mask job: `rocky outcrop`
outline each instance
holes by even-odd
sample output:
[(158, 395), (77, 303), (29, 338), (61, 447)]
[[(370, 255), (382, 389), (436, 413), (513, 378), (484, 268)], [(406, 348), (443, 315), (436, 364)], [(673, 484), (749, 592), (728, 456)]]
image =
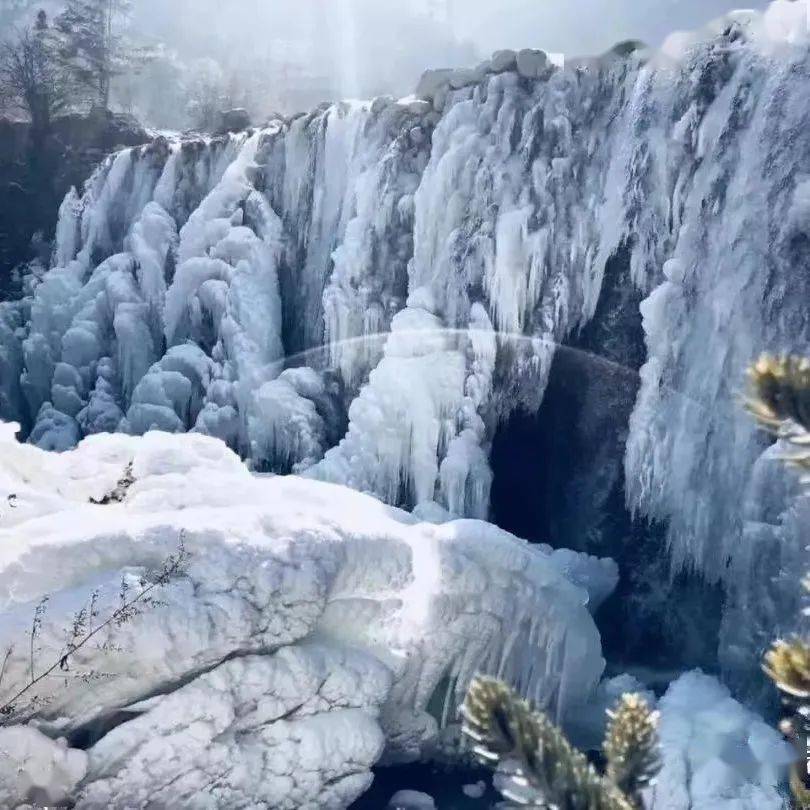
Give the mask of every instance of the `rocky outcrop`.
[(120, 148), (145, 143), (151, 138), (146, 130), (130, 116), (95, 109), (88, 114), (71, 114), (55, 119), (49, 133), (35, 133), (29, 122), (0, 118), (0, 299), (10, 293), (12, 269), (19, 264), (38, 257), (47, 260), (48, 244), (53, 236), (60, 202), (72, 186), (81, 188), (95, 166), (109, 154)]
[(242, 132), (250, 128), (252, 125), (250, 114), (243, 108), (234, 108), (219, 113), (216, 131), (219, 134), (225, 134), (231, 132)]

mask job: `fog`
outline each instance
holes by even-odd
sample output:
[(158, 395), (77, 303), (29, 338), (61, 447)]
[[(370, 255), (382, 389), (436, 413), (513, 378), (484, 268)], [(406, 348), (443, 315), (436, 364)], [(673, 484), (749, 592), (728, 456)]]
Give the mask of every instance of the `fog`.
[[(655, 46), (672, 30), (696, 28), (736, 6), (728, 0), (409, 0), (132, 0), (133, 10), (127, 26), (133, 40), (154, 46), (160, 55), (145, 67), (120, 78), (116, 85), (115, 104), (157, 127), (180, 128), (192, 125), (204, 98), (214, 97), (221, 106), (246, 106), (257, 121), (276, 111), (289, 114), (338, 97), (370, 97), (381, 94), (406, 95), (412, 91), (422, 71), (430, 67), (472, 66), (499, 48), (535, 47), (569, 56), (600, 54), (619, 41), (636, 38)], [(0, 0), (0, 26), (43, 7), (57, 10), (61, 0)], [(763, 9), (766, 0), (755, 0), (747, 5)]]
[[(742, 5), (728, 0), (614, 0), (504, 0), (488, 3), (481, 0), (450, 0), (458, 6), (458, 12), (453, 14), (453, 29), (457, 36), (468, 38), (479, 48), (486, 52), (499, 48), (537, 47), (574, 56), (591, 55), (603, 52), (619, 41), (636, 38), (654, 46), (675, 30), (699, 28), (711, 20)], [(744, 2), (744, 8), (766, 8), (767, 0)]]

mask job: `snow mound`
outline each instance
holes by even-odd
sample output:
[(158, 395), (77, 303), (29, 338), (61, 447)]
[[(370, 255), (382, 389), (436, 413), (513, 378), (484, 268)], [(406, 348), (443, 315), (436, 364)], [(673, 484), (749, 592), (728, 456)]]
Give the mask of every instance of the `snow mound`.
[(390, 672), (375, 659), (355, 651), (330, 649), (305, 643), (270, 656), (250, 656), (229, 661), (171, 693), (148, 702), (146, 712), (112, 731), (91, 749), (87, 785), (79, 798), (79, 807), (130, 809), (135, 785), (147, 789), (150, 803), (166, 807), (199, 806), (199, 787), (217, 779), (209, 789), (206, 807), (254, 807), (256, 802), (281, 810), (345, 806), (372, 783), (368, 767), (380, 756), (385, 740), (377, 721), (378, 708), (390, 686)]
[(432, 797), (427, 794), (421, 792), (410, 790), (400, 790), (392, 797), (387, 806), (387, 810), (436, 810), (436, 805)]
[(652, 810), (781, 810), (788, 804), (777, 788), (784, 775), (785, 766), (793, 760), (794, 753), (778, 732), (731, 697), (727, 688), (714, 678), (695, 670), (684, 675), (674, 682), (660, 701), (660, 734), (664, 764), (652, 793)]
[[(84, 630), (99, 625), (135, 594), (154, 584), (153, 596), (123, 621), (113, 622), (16, 703), (15, 723), (31, 721), (49, 738), (65, 737), (87, 750), (87, 775), (76, 772), (78, 807), (186, 806), (216, 772), (209, 807), (345, 808), (370, 783), (370, 768), (382, 755), (400, 760), (415, 757), (452, 721), (470, 678), (479, 670), (499, 675), (561, 720), (591, 697), (604, 667), (598, 634), (589, 611), (589, 589), (599, 598), (615, 579), (615, 566), (584, 557), (580, 564), (476, 520), (431, 524), (347, 488), (293, 477), (254, 476), (220, 440), (197, 434), (95, 435), (62, 455), (15, 443), (15, 426), (2, 425), (0, 435), (0, 649), (12, 647), (3, 679), (3, 701), (29, 679), (31, 662), (27, 642), (34, 615), (39, 615), (33, 655), (35, 675), (70, 651), (71, 632), (83, 610)], [(171, 554), (184, 560), (161, 581)]]
[(6, 808), (14, 807), (21, 803), (28, 803), (40, 806), (66, 805), (75, 787), (87, 772), (87, 756), (85, 752), (69, 748), (65, 739), (53, 740), (31, 727), (14, 726), (0, 729), (0, 805)]

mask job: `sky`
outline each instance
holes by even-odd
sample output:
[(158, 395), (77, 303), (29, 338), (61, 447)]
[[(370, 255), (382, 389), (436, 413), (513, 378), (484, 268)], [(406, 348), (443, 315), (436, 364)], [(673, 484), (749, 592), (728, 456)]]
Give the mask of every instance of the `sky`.
[[(656, 46), (673, 30), (697, 28), (724, 13), (740, 6), (731, 0), (171, 0), (134, 0), (141, 25), (165, 39), (180, 43), (184, 51), (205, 54), (215, 51), (219, 61), (273, 53), (289, 48), (303, 53), (315, 72), (336, 76), (345, 95), (368, 95), (384, 92), (401, 92), (406, 82), (412, 88), (423, 68), (470, 65), (501, 48), (535, 47), (572, 56), (597, 55), (623, 39), (639, 39)], [(748, 8), (765, 8), (766, 0), (743, 0)]]
[(625, 39), (639, 39), (651, 45), (659, 45), (671, 31), (699, 28), (714, 18), (737, 8), (765, 9), (766, 0), (745, 0), (735, 3), (728, 0), (495, 0), (449, 0), (452, 7), (452, 27), (458, 36), (472, 40), (484, 53), (497, 48), (536, 47), (573, 56), (596, 55)]

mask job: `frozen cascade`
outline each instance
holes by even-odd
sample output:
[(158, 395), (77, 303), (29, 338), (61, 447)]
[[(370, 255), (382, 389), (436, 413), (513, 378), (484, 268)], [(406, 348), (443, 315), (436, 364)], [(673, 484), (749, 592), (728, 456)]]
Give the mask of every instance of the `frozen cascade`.
[[(371, 373), (368, 384), (351, 404), (349, 429), (344, 439), (308, 474), (375, 494), (388, 502), (416, 506), (437, 501), (454, 513), (483, 519), (487, 516), (490, 470), (481, 446), (485, 431), (477, 409), (487, 395), (495, 356), (495, 336), (484, 309), (478, 306), (482, 335), (443, 329), (429, 291), (421, 289), (410, 296), (407, 307), (394, 317), (382, 360)], [(479, 373), (467, 377), (467, 353), (471, 354)], [(459, 339), (468, 344), (466, 352)]]
[[(759, 350), (808, 347), (806, 273), (810, 228), (806, 167), (810, 158), (810, 58), (805, 21), (808, 3), (777, 0), (764, 14), (733, 16), (697, 35), (672, 39), (652, 58), (611, 56), (522, 75), (509, 58), (423, 84), (421, 98), (335, 104), (243, 136), (175, 143), (164, 141), (113, 156), (62, 207), (53, 267), (23, 300), (0, 305), (0, 409), (23, 423), (29, 440), (61, 451), (97, 431), (193, 430), (221, 438), (260, 469), (298, 472), (352, 486), (433, 518), (487, 516), (491, 475), (487, 456), (496, 425), (513, 408), (539, 406), (557, 345), (589, 321), (599, 303), (608, 259), (626, 249), (632, 281), (641, 292), (647, 357), (627, 442), (625, 466), (628, 503), (636, 513), (666, 523), (672, 564), (725, 582), (740, 605), (760, 586), (749, 540), (755, 533), (741, 509), (762, 444), (736, 402), (744, 367)], [(786, 517), (772, 532), (798, 548), (801, 541)], [(787, 601), (775, 593), (770, 600), (776, 615)], [(308, 367), (312, 373), (287, 374), (283, 365)], [(727, 645), (743, 643), (731, 630)]]

